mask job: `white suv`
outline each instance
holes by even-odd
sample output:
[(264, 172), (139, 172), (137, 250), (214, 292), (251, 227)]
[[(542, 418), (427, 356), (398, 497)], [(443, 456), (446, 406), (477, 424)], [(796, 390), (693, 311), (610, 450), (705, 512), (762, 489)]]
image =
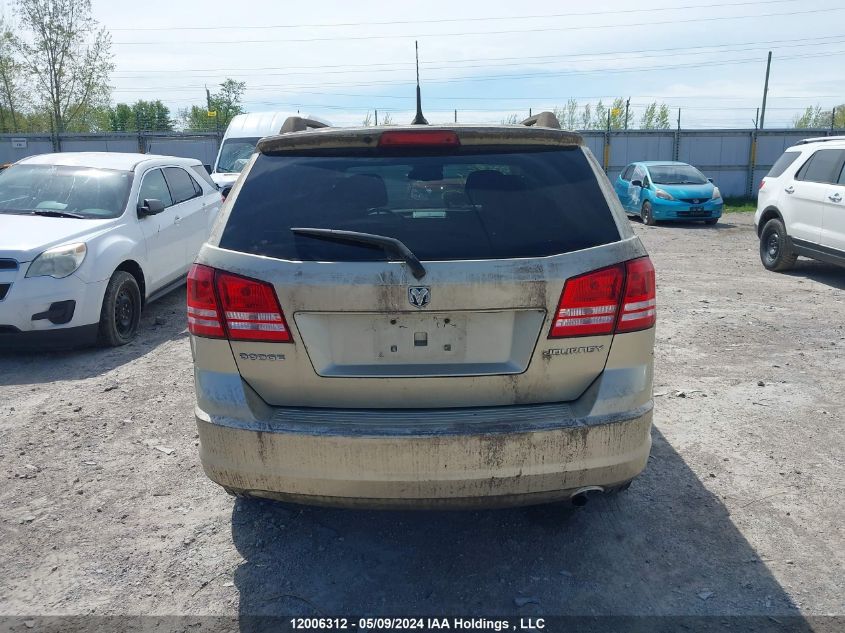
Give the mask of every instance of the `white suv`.
[(73, 346), (98, 342), (109, 345), (124, 345), (135, 336), (143, 305), (184, 282), (189, 266), (208, 237), (222, 198), (199, 160), (128, 153), (63, 153), (34, 156), (22, 160), (0, 173), (0, 349)]
[(784, 271), (792, 267), (799, 255), (845, 266), (845, 135), (806, 139), (787, 149), (762, 181), (760, 187), (755, 223), (760, 241), (760, 254), (763, 265), (769, 270)]

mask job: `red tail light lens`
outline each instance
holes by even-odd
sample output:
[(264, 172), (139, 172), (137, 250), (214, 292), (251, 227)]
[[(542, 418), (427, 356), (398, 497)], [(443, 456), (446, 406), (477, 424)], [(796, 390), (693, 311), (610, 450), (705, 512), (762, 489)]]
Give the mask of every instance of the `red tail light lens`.
[(654, 326), (656, 321), (656, 292), (654, 268), (648, 256), (614, 266), (597, 270), (567, 280), (562, 293), (549, 338), (563, 338), (604, 335), (647, 329)]
[(225, 338), (221, 317), (214, 290), (214, 269), (203, 265), (195, 264), (190, 269), (187, 280), (187, 307), (188, 329), (193, 335), (215, 338)]
[(549, 338), (558, 338), (597, 335), (612, 334), (616, 320), (618, 306), (625, 275), (624, 266), (618, 265), (595, 271), (567, 280), (559, 304)]
[(216, 283), (230, 340), (241, 340), (287, 342), (291, 340), (287, 325), (272, 284), (218, 271)]
[(760, 191), (765, 185), (765, 179), (761, 179), (759, 186)]
[(428, 146), (457, 147), (460, 143), (457, 133), (452, 131), (434, 130), (422, 130), (418, 131), (391, 131), (383, 132), (379, 139), (378, 147), (395, 147)]
[(625, 292), (617, 329), (617, 333), (636, 331), (650, 328), (654, 326), (656, 321), (656, 293), (655, 270), (648, 256), (626, 262), (626, 277)]
[(234, 340), (273, 342), (291, 342), (290, 332), (273, 287), (269, 283), (215, 270), (209, 267), (194, 263), (188, 277), (188, 319), (189, 331), (196, 336)]

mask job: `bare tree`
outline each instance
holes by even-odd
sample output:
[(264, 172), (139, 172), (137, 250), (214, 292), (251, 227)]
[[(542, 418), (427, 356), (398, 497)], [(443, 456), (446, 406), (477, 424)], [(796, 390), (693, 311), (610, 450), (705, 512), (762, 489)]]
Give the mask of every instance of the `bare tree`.
[(16, 0), (16, 10), (22, 33), (15, 42), (27, 68), (35, 79), (35, 88), (45, 107), (51, 114), (56, 132), (60, 133), (82, 118), (86, 110), (107, 103), (110, 94), (109, 75), (114, 67), (111, 51), (111, 36), (91, 16), (91, 0)]

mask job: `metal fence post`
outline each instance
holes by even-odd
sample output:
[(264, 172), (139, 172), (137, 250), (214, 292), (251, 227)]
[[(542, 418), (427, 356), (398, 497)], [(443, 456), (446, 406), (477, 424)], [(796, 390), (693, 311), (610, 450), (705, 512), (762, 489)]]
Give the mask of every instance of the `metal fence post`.
[(681, 132), (679, 128), (673, 132), (673, 161), (679, 161), (680, 139)]
[(750, 147), (748, 169), (747, 179), (746, 194), (749, 197), (753, 197), (753, 193), (754, 173), (756, 165), (757, 145), (757, 137), (758, 133), (756, 129), (750, 132)]

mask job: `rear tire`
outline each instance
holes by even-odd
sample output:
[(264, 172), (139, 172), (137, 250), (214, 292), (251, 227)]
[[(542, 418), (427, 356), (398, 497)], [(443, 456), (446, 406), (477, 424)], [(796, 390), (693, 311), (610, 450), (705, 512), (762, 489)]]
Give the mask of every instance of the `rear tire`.
[(798, 257), (793, 251), (783, 223), (780, 219), (775, 218), (768, 221), (765, 225), (760, 235), (760, 255), (763, 266), (768, 270), (780, 272), (792, 269)]
[(649, 201), (645, 201), (642, 206), (641, 211), (641, 216), (643, 224), (650, 226), (654, 226), (656, 222), (654, 218), (653, 209), (651, 204)]
[(140, 320), (141, 306), (141, 296), (137, 281), (130, 273), (118, 270), (113, 274), (108, 284), (103, 301), (99, 326), (99, 341), (102, 346), (120, 346), (128, 343), (135, 338)]

